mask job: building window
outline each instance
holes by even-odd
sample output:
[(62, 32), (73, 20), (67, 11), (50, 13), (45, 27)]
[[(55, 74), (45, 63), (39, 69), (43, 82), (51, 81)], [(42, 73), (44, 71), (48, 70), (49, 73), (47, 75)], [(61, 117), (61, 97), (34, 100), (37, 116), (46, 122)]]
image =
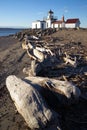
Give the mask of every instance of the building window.
[(47, 24), (47, 29), (48, 27), (48, 22)]
[(60, 24), (58, 24), (58, 28), (60, 28)]

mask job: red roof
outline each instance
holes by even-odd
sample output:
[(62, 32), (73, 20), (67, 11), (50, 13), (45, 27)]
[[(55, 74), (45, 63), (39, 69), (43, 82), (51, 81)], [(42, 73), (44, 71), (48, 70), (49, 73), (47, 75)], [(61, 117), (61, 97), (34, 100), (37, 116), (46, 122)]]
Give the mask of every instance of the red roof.
[(63, 21), (61, 20), (52, 22), (54, 24), (62, 24)]
[(75, 19), (67, 19), (66, 23), (69, 23), (67, 24), (71, 23), (75, 23), (79, 21), (79, 19), (77, 18)]

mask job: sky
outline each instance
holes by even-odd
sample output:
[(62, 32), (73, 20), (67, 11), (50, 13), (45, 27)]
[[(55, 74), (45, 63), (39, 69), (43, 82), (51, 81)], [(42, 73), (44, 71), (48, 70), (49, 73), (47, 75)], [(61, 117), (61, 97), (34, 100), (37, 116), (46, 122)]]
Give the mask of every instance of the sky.
[(50, 9), (54, 12), (54, 16), (55, 16), (59, 19), (57, 20), (61, 20), (61, 19), (64, 14), (65, 20), (71, 18), (79, 18), (81, 23), (81, 25), (79, 26), (87, 28), (87, 0), (0, 0), (0, 27), (19, 27), (30, 28), (33, 21), (39, 20), (43, 20), (43, 17), (47, 17), (47, 14)]

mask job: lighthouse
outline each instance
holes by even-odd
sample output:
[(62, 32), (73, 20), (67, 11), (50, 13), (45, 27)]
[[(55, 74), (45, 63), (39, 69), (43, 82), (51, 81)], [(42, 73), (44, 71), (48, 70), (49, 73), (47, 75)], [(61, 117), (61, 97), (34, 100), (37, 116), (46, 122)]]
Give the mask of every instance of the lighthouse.
[(52, 20), (53, 19), (53, 15), (54, 13), (51, 9), (48, 13), (48, 15), (47, 19), (51, 19)]
[(49, 10), (48, 15), (46, 21), (46, 28), (51, 28), (51, 25), (54, 19), (54, 12), (51, 10)]

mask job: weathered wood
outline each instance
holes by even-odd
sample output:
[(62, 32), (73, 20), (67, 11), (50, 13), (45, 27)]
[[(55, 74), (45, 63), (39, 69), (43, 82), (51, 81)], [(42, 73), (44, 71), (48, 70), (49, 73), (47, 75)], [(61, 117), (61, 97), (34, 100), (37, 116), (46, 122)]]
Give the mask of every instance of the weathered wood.
[[(28, 56), (34, 60), (36, 60), (40, 62), (42, 62), (44, 60), (45, 56), (41, 50), (37, 49), (36, 48), (34, 45), (27, 41), (24, 41), (22, 44), (22, 48), (27, 50), (27, 52)], [(42, 50), (43, 50), (43, 49), (42, 48)]]
[(69, 55), (66, 54), (68, 53), (65, 53), (65, 57), (63, 58), (66, 64), (68, 64), (68, 63), (74, 67), (78, 66), (77, 65), (76, 56), (73, 60)]
[(24, 118), (28, 125), (31, 129), (41, 129), (45, 127), (46, 125), (47, 127), (48, 122), (49, 122), (53, 121), (55, 125), (56, 120), (58, 125), (58, 114), (53, 111), (49, 109), (45, 101), (38, 91), (33, 87), (32, 83), (29, 84), (20, 79), (13, 75), (14, 76), (8, 76), (6, 80), (6, 84), (7, 88), (10, 93), (12, 100), (13, 100), (16, 107), (18, 111)]
[(31, 63), (31, 67), (32, 68), (28, 67), (23, 68), (23, 73), (31, 77), (32, 76), (37, 76), (39, 72), (43, 69), (40, 63), (38, 63), (40, 64), (36, 63), (36, 60), (32, 60)]
[(56, 68), (56, 63), (57, 65), (58, 61), (55, 56), (51, 56), (53, 57), (50, 57), (46, 59), (41, 62), (39, 62), (36, 60), (32, 60), (31, 63), (31, 68), (29, 67), (23, 69), (23, 73), (27, 74), (29, 76), (40, 76), (42, 72), (43, 73), (46, 73), (44, 72), (48, 71), (49, 68), (49, 72), (51, 68), (52, 69)]
[(37, 59), (33, 54), (31, 54), (33, 50), (31, 51), (30, 52), (27, 48), (27, 53), (30, 58), (34, 60), (38, 60)]
[(57, 61), (58, 64), (58, 60), (53, 52), (49, 49), (42, 47), (38, 47), (33, 43), (31, 43), (31, 42), (27, 40), (22, 43), (22, 48), (27, 50), (27, 53), (29, 57), (33, 60), (35, 60), (35, 65), (34, 62), (31, 62), (31, 71), (30, 69), (27, 73), (26, 70), (27, 72), (28, 68), (24, 68), (23, 71), (25, 73), (29, 75), (30, 76), (31, 75), (32, 76), (36, 76), (40, 73), (38, 72), (41, 72), (41, 69), (44, 70), (50, 66), (51, 67), (53, 67)]
[(46, 55), (42, 52), (36, 49), (33, 49), (33, 53), (35, 56), (36, 58), (37, 56), (38, 61), (41, 62), (45, 59)]
[[(22, 48), (27, 50), (27, 52), (30, 58), (32, 57), (34, 60), (39, 60), (37, 61), (42, 62), (48, 55), (53, 56), (54, 54), (51, 50), (43, 47), (38, 47), (33, 43), (32, 43), (29, 41), (24, 41), (22, 44)], [(31, 51), (32, 49), (32, 54), (30, 53)], [(35, 59), (35, 57), (36, 57), (36, 58)]]
[(70, 104), (75, 103), (78, 99), (79, 101), (79, 98), (81, 94), (80, 90), (76, 86), (71, 83), (67, 81), (62, 81), (51, 78), (39, 77), (26, 77), (25, 80), (33, 84), (37, 84), (41, 86), (42, 87), (47, 88), (48, 90), (49, 92), (49, 90), (53, 92), (60, 102), (60, 103), (65, 104)]

